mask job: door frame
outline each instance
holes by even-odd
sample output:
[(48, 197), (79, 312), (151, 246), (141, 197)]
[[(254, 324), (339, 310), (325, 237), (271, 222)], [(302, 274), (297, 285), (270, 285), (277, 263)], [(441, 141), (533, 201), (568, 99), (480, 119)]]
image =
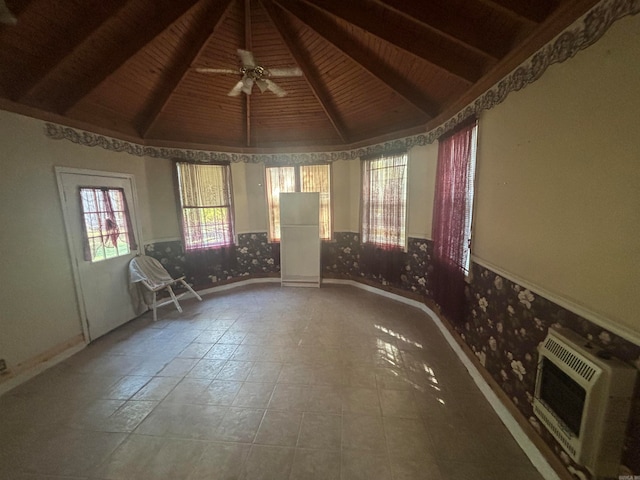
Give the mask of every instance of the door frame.
[(79, 219), (70, 219), (66, 206), (66, 199), (64, 190), (63, 177), (66, 174), (90, 176), (91, 177), (107, 177), (113, 179), (124, 180), (129, 182), (131, 187), (133, 208), (136, 213), (135, 218), (131, 218), (139, 253), (143, 248), (143, 244), (142, 231), (140, 226), (138, 197), (134, 175), (125, 173), (84, 169), (60, 166), (54, 166), (63, 216), (69, 257), (71, 263), (76, 296), (76, 301), (80, 317), (84, 340), (87, 345), (90, 341), (89, 326), (85, 303), (85, 299), (77, 259), (74, 243), (71, 234), (73, 222)]

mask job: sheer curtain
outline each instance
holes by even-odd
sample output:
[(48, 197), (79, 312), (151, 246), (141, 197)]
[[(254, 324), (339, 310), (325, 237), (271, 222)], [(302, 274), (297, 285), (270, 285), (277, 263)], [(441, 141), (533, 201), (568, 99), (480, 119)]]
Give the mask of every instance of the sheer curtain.
[(473, 189), (473, 182), (477, 121), (473, 119), (439, 140), (438, 161), (433, 218), (434, 266), (433, 291), (435, 300), (449, 319), (458, 324), (463, 321), (463, 303), (465, 276), (468, 265)]
[(282, 192), (287, 193), (296, 191), (296, 176), (294, 167), (276, 167), (272, 168), (266, 168), (266, 183), (267, 199), (269, 222), (269, 230), (272, 241), (280, 241), (280, 215), (279, 194)]
[(320, 196), (320, 237), (327, 240), (331, 238), (331, 219), (330, 196), (330, 169), (329, 165), (301, 165), (300, 172), (301, 192), (319, 192)]
[(380, 277), (393, 284), (399, 284), (404, 263), (406, 212), (407, 154), (403, 152), (362, 160), (362, 208), (361, 225), (362, 235), (361, 268), (365, 274)]
[(400, 153), (362, 161), (362, 239), (363, 243), (371, 244), (379, 248), (386, 249), (403, 248), (405, 243), (406, 195), (406, 177), (407, 153)]
[(183, 231), (185, 247), (187, 251), (205, 249), (226, 246), (233, 244), (233, 225), (231, 203), (231, 192), (230, 169), (229, 165), (202, 165), (186, 163), (177, 164), (182, 209)]

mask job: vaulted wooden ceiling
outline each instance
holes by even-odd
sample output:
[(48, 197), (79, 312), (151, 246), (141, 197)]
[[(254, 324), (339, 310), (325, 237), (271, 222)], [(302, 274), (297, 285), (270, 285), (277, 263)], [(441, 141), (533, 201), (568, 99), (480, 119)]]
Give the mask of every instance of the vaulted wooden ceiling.
[[(424, 131), (456, 113), (590, 8), (598, 0), (90, 0), (6, 0), (6, 4), (18, 21), (15, 25), (0, 24), (0, 108), (149, 145), (252, 151), (297, 148), (341, 148)], [(242, 76), (196, 72), (196, 67), (240, 68), (239, 47), (253, 52), (258, 64), (268, 68), (300, 67), (303, 76), (272, 79), (288, 93), (283, 98), (254, 88), (252, 94), (233, 97), (226, 95)]]

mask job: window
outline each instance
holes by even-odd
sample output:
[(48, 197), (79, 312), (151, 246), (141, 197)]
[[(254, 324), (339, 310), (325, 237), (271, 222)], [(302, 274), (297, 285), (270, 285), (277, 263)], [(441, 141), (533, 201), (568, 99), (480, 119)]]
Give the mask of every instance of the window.
[(80, 187), (80, 196), (83, 220), (83, 234), (85, 257), (87, 261), (96, 262), (128, 254), (137, 247), (133, 235), (133, 230), (123, 189), (102, 187), (94, 188)]
[(177, 169), (180, 195), (184, 244), (186, 251), (200, 250), (225, 246), (233, 244), (233, 222), (231, 194), (230, 165), (203, 165), (178, 162)]
[(290, 192), (320, 192), (320, 232), (321, 238), (327, 240), (331, 238), (330, 176), (330, 165), (300, 165), (298, 166), (266, 167), (266, 187), (269, 221), (269, 233), (272, 241), (280, 241), (280, 221), (279, 194)]
[(391, 155), (380, 156), (362, 161), (362, 194), (361, 227), (362, 241), (384, 249), (404, 248), (405, 244), (407, 170), (408, 156), (405, 152)]
[(439, 140), (438, 164), (434, 211), (434, 245), (436, 249), (436, 255), (461, 269), (465, 275), (469, 273), (470, 263), (470, 250), (476, 155), (477, 133), (477, 121), (466, 124), (448, 136)]
[(463, 299), (464, 295), (465, 277), (469, 273), (470, 261), (470, 248), (477, 134), (477, 121), (473, 119), (458, 127), (455, 131), (439, 139), (437, 172), (433, 216), (433, 239), (434, 245), (433, 268), (433, 297), (447, 317), (456, 324), (461, 325), (464, 320)]

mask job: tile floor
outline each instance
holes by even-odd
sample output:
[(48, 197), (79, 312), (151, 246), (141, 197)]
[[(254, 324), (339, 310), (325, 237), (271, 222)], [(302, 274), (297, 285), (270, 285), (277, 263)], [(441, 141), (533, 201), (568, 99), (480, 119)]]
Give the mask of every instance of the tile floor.
[(468, 374), (428, 316), (413, 308), (349, 286), (328, 285), (319, 289), (281, 288), (277, 283), (243, 287), (207, 296), (202, 303), (186, 299), (183, 314), (164, 306), (154, 324), (149, 313), (107, 335), (64, 362), (0, 397), (0, 478), (12, 480), (71, 479), (167, 479), (388, 480), (541, 479), (473, 383)]

